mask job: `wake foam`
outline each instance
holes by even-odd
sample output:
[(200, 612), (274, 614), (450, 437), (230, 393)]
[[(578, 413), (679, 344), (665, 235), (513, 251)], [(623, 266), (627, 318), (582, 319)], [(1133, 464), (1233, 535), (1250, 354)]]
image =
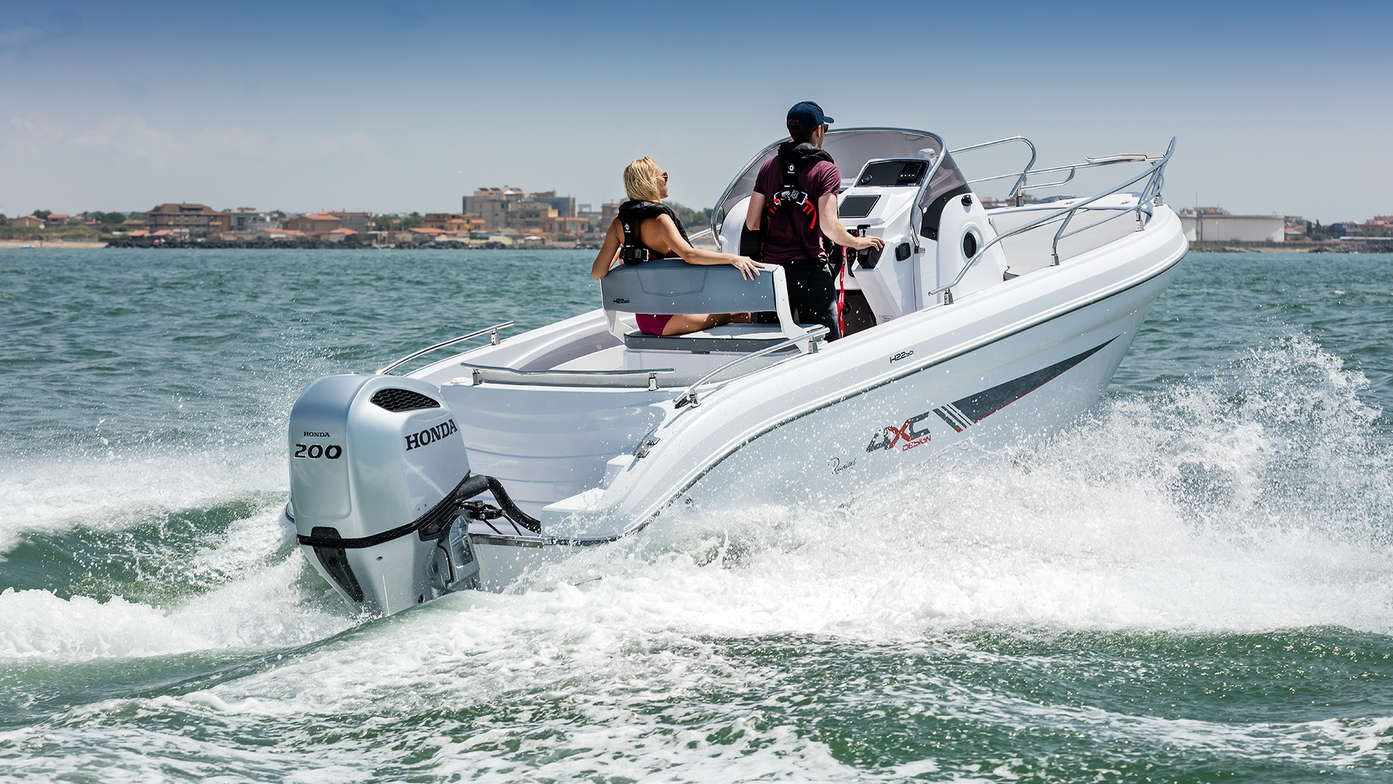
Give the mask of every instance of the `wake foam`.
[(1393, 461), (1387, 436), (1374, 428), (1380, 412), (1360, 400), (1368, 382), (1309, 340), (1299, 337), (1278, 342), (1233, 363), (1211, 381), (1182, 383), (1153, 394), (1125, 396), (1105, 403), (1096, 414), (1052, 439), (993, 454), (924, 467), (866, 487), (849, 503), (833, 509), (766, 507), (690, 514), (656, 523), (653, 536), (588, 554), (532, 576), (530, 599), (560, 583), (578, 586), (605, 616), (627, 616), (627, 622), (675, 623), (716, 635), (807, 633), (883, 639), (915, 637), (937, 627), (974, 624), (1187, 630), (1255, 630), (1332, 624), (1375, 633), (1393, 631)]
[[(1378, 411), (1360, 400), (1368, 382), (1308, 340), (1294, 337), (1254, 352), (1205, 380), (1107, 400), (1094, 415), (1051, 439), (992, 454), (921, 467), (860, 489), (851, 501), (833, 508), (758, 506), (729, 510), (694, 510), (659, 520), (646, 534), (539, 569), (498, 597), (451, 598), (440, 608), (472, 606), (461, 625), (511, 651), (508, 634), (558, 633), (558, 624), (592, 638), (606, 627), (729, 637), (772, 634), (825, 635), (894, 642), (965, 626), (1244, 631), (1323, 625), (1386, 633), (1393, 629), (1393, 485), (1388, 435), (1377, 430)], [(39, 590), (0, 593), (0, 657), (153, 655), (209, 648), (297, 644), (342, 630), (354, 622), (293, 551), (282, 550), (275, 510), (266, 510), (216, 546), (178, 555), (194, 581), (206, 575), (216, 588), (164, 602), (63, 598)], [(171, 505), (285, 481), (280, 473), (219, 470), (210, 462), (168, 478), (137, 463), (113, 472), (108, 465), (85, 467), (94, 482), (114, 492), (93, 497), (94, 513), (55, 492), (22, 501), (28, 524), (61, 525), (79, 514), (106, 514), (111, 525), (152, 497)]]
[(27, 532), (64, 530), (78, 525), (98, 529), (115, 530), (132, 526), (173, 510), (207, 506), (253, 491), (284, 491), (288, 485), (283, 451), (238, 449), (203, 453), (165, 452), (154, 455), (105, 455), (98, 457), (42, 458), (12, 461), (0, 475), (0, 497), (6, 500), (0, 508), (0, 559)]
[[(126, 582), (127, 596), (117, 594), (101, 599), (86, 595), (63, 596), (50, 590), (8, 588), (0, 592), (0, 663), (7, 659), (77, 660), (161, 656), (204, 650), (259, 649), (300, 645), (322, 639), (349, 627), (357, 620), (310, 569), (296, 549), (283, 548), (278, 510), (272, 508), (236, 521), (209, 538), (214, 544), (148, 541), (142, 544), (155, 549), (151, 562), (160, 566), (139, 574), (136, 582)], [(108, 574), (73, 581), (64, 588), (80, 591), (86, 584), (90, 592), (117, 581), (118, 565), (108, 565)], [(195, 545), (196, 549), (180, 552), (180, 548)]]
[(103, 602), (79, 595), (66, 600), (46, 591), (5, 589), (0, 595), (0, 660), (78, 660), (159, 656), (206, 650), (255, 649), (300, 645), (327, 637), (348, 627), (352, 619), (331, 604), (308, 601), (297, 584), (302, 568), (299, 556), (173, 607), (160, 607), (113, 597)]

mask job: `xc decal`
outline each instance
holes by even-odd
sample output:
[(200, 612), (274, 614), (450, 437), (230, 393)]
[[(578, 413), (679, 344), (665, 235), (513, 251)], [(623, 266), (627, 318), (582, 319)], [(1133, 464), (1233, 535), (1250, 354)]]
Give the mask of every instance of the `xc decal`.
[(872, 438), (866, 449), (867, 452), (892, 449), (899, 445), (901, 452), (929, 442), (932, 437), (926, 426), (923, 430), (917, 429), (917, 425), (929, 416), (931, 412), (925, 412), (905, 420), (903, 424), (898, 427), (892, 426), (886, 426)]

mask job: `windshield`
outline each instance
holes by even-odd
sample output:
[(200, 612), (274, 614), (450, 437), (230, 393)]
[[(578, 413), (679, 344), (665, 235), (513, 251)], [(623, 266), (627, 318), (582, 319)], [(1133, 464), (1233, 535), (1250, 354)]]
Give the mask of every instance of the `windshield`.
[[(833, 157), (842, 177), (843, 190), (850, 185), (867, 161), (878, 158), (931, 158), (941, 155), (945, 156), (927, 191), (925, 203), (930, 202), (934, 196), (965, 184), (965, 180), (953, 161), (945, 154), (942, 140), (936, 135), (925, 131), (885, 128), (852, 128), (841, 130), (828, 130), (822, 147)], [(759, 170), (764, 163), (775, 155), (783, 139), (766, 147), (744, 168), (727, 189), (713, 210), (713, 221), (718, 230), (730, 208), (751, 193)]]

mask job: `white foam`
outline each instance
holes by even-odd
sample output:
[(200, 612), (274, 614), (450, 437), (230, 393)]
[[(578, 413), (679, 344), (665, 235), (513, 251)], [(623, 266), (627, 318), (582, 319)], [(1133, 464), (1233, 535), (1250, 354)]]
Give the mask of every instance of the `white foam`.
[(288, 485), (283, 455), (272, 456), (265, 450), (194, 453), (174, 451), (151, 455), (111, 455), (99, 457), (47, 458), (9, 461), (0, 475), (0, 536), (0, 555), (13, 547), (20, 534), (29, 531), (65, 530), (78, 525), (101, 529), (118, 529), (134, 525), (167, 511), (202, 507), (257, 491), (284, 492)]
[(279, 542), (279, 526), (271, 514), (261, 514), (232, 526), (237, 535), (224, 538), (219, 547), (198, 554), (194, 569), (218, 580), (213, 590), (180, 599), (167, 608), (128, 600), (118, 596), (102, 602), (81, 595), (65, 599), (43, 590), (0, 591), (0, 659), (76, 660), (157, 656), (206, 650), (251, 649), (299, 645), (329, 636), (351, 625), (352, 617), (334, 601), (306, 602), (298, 584), (307, 568), (297, 552), (268, 565), (264, 560)]
[[(1053, 441), (946, 467), (931, 467), (868, 486), (852, 502), (834, 509), (763, 507), (699, 512), (662, 520), (643, 537), (587, 552), (541, 571), (503, 597), (476, 597), (458, 640), (480, 639), (480, 650), (512, 649), (506, 634), (582, 634), (604, 651), (615, 628), (690, 635), (812, 634), (887, 641), (913, 639), (942, 627), (982, 624), (1100, 629), (1251, 631), (1329, 624), (1376, 632), (1393, 631), (1393, 554), (1385, 509), (1393, 507), (1389, 448), (1369, 435), (1376, 412), (1357, 398), (1367, 382), (1304, 338), (1264, 348), (1210, 382), (1182, 384), (1158, 395), (1125, 397)], [(36, 638), (12, 630), (0, 639), (0, 655), (131, 655), (309, 639), (299, 628), (338, 630), (345, 621), (296, 608), (292, 579), (299, 559), (257, 572), (255, 562), (277, 547), (280, 534), (267, 511), (237, 525), (219, 548), (190, 556), (217, 580), (250, 568), (253, 575), (168, 609), (9, 592), (0, 601), (13, 603)], [(153, 492), (170, 504), (283, 479), (186, 467), (172, 479), (131, 464), (101, 482), (142, 481), (108, 504), (133, 503)], [(120, 629), (162, 622), (172, 625), (162, 645)], [(97, 613), (107, 615), (111, 631), (88, 632), (91, 622)], [(67, 506), (47, 517), (53, 524), (76, 513)], [(55, 628), (40, 632), (44, 617), (53, 617)]]
[(0, 615), (6, 619), (0, 627), (0, 659), (26, 658), (119, 657), (145, 656), (194, 650), (208, 646), (209, 640), (171, 621), (167, 614), (153, 607), (128, 602), (117, 596), (103, 603), (84, 597), (63, 600), (46, 591), (8, 589), (0, 593)]

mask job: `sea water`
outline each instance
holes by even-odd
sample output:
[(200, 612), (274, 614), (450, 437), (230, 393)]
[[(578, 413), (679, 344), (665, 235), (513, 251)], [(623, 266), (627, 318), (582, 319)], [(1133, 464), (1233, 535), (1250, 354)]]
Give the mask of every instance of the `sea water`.
[(586, 552), (499, 593), (460, 593), (386, 620), (353, 614), (309, 568), (277, 524), (287, 489), (284, 423), (298, 391), (321, 373), (368, 370), (423, 345), (509, 318), (527, 329), (595, 306), (586, 252), (0, 250), (0, 779), (19, 781), (654, 781), (1265, 782), (1393, 780), (1393, 256), (1192, 254), (1155, 307), (1102, 401), (1065, 431), (960, 465), (929, 467), (859, 488), (852, 503), (834, 508), (759, 506), (713, 520), (688, 512), (645, 537)]

